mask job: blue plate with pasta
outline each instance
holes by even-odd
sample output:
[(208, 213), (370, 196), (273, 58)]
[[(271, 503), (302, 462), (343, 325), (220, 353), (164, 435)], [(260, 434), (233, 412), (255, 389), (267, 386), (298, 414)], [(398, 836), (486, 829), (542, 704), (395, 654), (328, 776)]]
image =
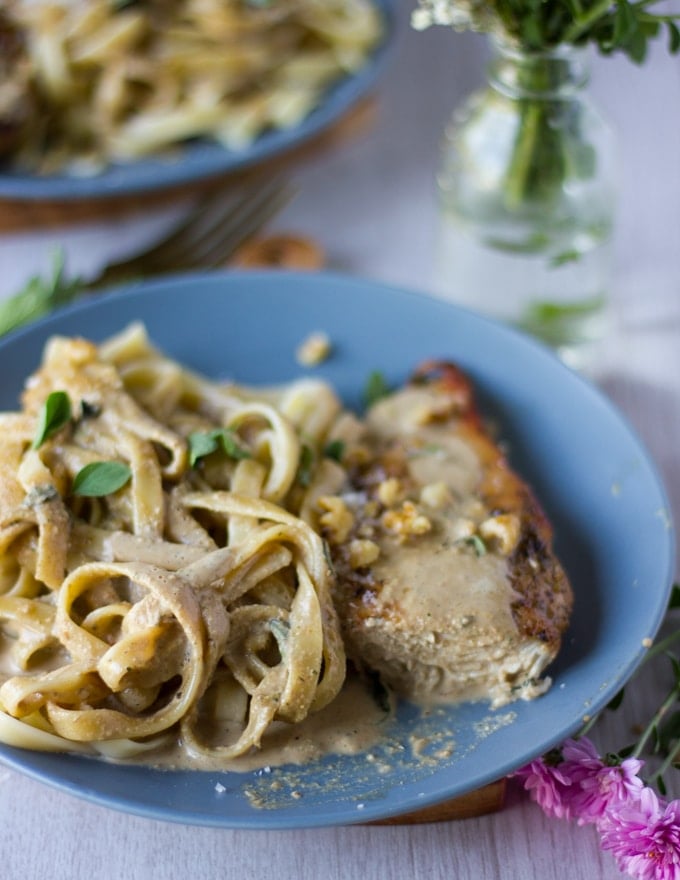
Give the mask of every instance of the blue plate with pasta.
[[(177, 9), (178, 19), (158, 24), (143, 8), (111, 7), (110, 16), (126, 22), (102, 22), (91, 16), (78, 21), (77, 9), (64, 13), (64, 35), (41, 22), (39, 3), (26, 6), (27, 28), (35, 28), (35, 39), (21, 41), (24, 47), (39, 46), (29, 68), (44, 92), (40, 106), (26, 97), (14, 115), (25, 127), (15, 144), (12, 125), (3, 134), (0, 158), (0, 198), (37, 201), (64, 201), (125, 196), (177, 187), (246, 168), (306, 142), (336, 122), (374, 87), (389, 55), (395, 25), (392, 0), (352, 0), (324, 10), (323, 6), (302, 3), (294, 21), (278, 21), (276, 9), (263, 4), (237, 4), (203, 22), (198, 11), (182, 20), (181, 2), (167, 9)], [(41, 66), (52, 38), (58, 41), (58, 52), (65, 53), (63, 77), (52, 82), (53, 69)], [(35, 90), (35, 83), (16, 82), (16, 92)], [(299, 47), (292, 52), (288, 46), (297, 27)], [(262, 20), (258, 31), (248, 18), (241, 22), (235, 14)], [(87, 80), (78, 59), (88, 56)], [(145, 54), (149, 38), (158, 41), (153, 51)], [(135, 54), (125, 58), (126, 38)], [(106, 48), (114, 31), (116, 44)], [(24, 67), (13, 66), (17, 78)], [(69, 49), (76, 60), (70, 68)]]
[[(361, 409), (367, 377), (379, 372), (387, 386), (400, 386), (420, 362), (434, 358), (454, 362), (474, 381), (483, 413), (494, 421), (514, 468), (533, 488), (555, 529), (555, 548), (573, 586), (575, 601), (571, 622), (560, 653), (549, 670), (553, 684), (543, 696), (491, 709), (485, 701), (439, 706), (426, 712), (403, 700), (366, 752), (318, 755), (303, 763), (234, 771), (159, 769), (118, 760), (32, 750), (2, 744), (0, 759), (8, 765), (62, 791), (111, 808), (166, 821), (217, 827), (278, 829), (355, 823), (391, 817), (460, 796), (502, 777), (577, 731), (583, 719), (607, 705), (639, 664), (664, 615), (674, 571), (674, 541), (668, 499), (650, 456), (620, 414), (597, 389), (565, 367), (546, 348), (513, 330), (451, 304), (373, 282), (329, 274), (255, 273), (200, 274), (132, 286), (69, 307), (0, 341), (1, 409), (16, 410), (23, 382), (37, 367), (50, 336), (81, 336), (99, 343), (135, 322), (143, 322), (154, 345), (196, 374), (231, 382), (248, 389), (305, 379), (308, 389), (319, 379), (329, 382), (349, 408)], [(302, 367), (296, 355), (302, 342), (321, 330), (329, 335), (331, 347), (326, 358)], [(98, 416), (92, 400), (75, 404), (81, 421)], [(70, 601), (74, 610), (67, 623), (82, 621), (87, 609), (78, 605), (76, 584)], [(52, 716), (56, 724), (72, 722), (65, 701)], [(257, 514), (247, 505), (238, 509), (240, 528)], [(285, 640), (286, 626), (268, 622), (272, 635)], [(95, 541), (96, 517), (88, 534)]]

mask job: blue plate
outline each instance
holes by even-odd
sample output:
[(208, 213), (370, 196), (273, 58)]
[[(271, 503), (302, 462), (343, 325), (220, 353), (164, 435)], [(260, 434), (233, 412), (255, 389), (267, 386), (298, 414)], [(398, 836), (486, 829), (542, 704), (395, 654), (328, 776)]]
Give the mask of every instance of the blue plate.
[(5, 168), (0, 169), (0, 198), (35, 201), (97, 199), (156, 191), (183, 185), (246, 168), (301, 144), (321, 132), (339, 119), (373, 87), (386, 62), (394, 33), (394, 0), (373, 0), (385, 17), (385, 31), (382, 41), (361, 70), (336, 82), (326, 93), (320, 104), (298, 125), (289, 129), (267, 131), (242, 150), (230, 150), (217, 143), (201, 140), (193, 141), (165, 156), (155, 156), (109, 166), (99, 173), (91, 176), (81, 176), (65, 173), (38, 175)]
[[(515, 466), (533, 485), (555, 527), (557, 551), (566, 566), (576, 594), (573, 621), (553, 672), (554, 686), (542, 698), (492, 711), (482, 703), (443, 708), (425, 717), (406, 703), (370, 762), (363, 756), (332, 757), (303, 767), (242, 774), (161, 771), (109, 764), (87, 759), (0, 747), (0, 758), (13, 767), (65, 791), (114, 808), (154, 818), (199, 825), (258, 828), (319, 826), (377, 819), (408, 811), (471, 791), (508, 773), (578, 730), (583, 717), (601, 709), (629, 677), (644, 655), (643, 640), (654, 636), (664, 614), (674, 569), (673, 534), (666, 495), (645, 449), (613, 406), (595, 389), (537, 343), (505, 327), (441, 301), (365, 281), (330, 275), (255, 273), (182, 277), (133, 287), (72, 306), (0, 342), (1, 407), (14, 409), (23, 379), (37, 366), (44, 341), (52, 334), (81, 334), (98, 341), (134, 320), (144, 320), (154, 341), (172, 356), (213, 377), (268, 384), (292, 379), (303, 372), (293, 357), (296, 347), (311, 331), (326, 329), (334, 344), (333, 357), (311, 372), (330, 381), (352, 407), (359, 405), (367, 374), (379, 368), (391, 383), (401, 383), (421, 360), (432, 357), (452, 359), (470, 374), (479, 389), (483, 410), (498, 423)], [(411, 737), (425, 738), (431, 745), (420, 758), (410, 752)]]

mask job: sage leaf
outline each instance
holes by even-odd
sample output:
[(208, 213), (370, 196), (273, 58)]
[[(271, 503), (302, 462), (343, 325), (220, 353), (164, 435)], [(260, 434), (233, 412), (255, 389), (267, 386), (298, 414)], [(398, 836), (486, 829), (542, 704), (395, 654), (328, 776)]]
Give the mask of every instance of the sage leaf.
[(98, 462), (92, 462), (81, 469), (75, 476), (72, 487), (72, 495), (87, 497), (102, 497), (114, 493), (124, 486), (131, 479), (132, 473), (130, 467), (122, 462), (112, 461), (102, 461)]
[(70, 399), (65, 391), (54, 391), (49, 394), (39, 414), (37, 431), (32, 444), (32, 449), (37, 449), (50, 437), (63, 427), (70, 421), (72, 413)]

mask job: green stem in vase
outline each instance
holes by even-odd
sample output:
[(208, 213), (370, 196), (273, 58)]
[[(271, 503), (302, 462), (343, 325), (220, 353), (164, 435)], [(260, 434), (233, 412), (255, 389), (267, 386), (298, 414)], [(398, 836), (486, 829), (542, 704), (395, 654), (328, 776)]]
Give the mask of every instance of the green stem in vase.
[(550, 122), (551, 116), (560, 110), (550, 101), (525, 99), (520, 102), (520, 114), (516, 141), (506, 179), (505, 194), (505, 205), (509, 212), (540, 210), (552, 204), (559, 197), (564, 179), (566, 166), (562, 136)]

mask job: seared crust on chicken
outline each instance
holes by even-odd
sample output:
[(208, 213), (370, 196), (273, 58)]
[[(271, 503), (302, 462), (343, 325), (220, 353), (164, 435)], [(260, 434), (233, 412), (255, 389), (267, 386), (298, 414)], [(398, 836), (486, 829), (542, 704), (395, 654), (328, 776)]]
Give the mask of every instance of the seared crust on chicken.
[(571, 612), (573, 592), (552, 548), (552, 529), (531, 490), (511, 469), (504, 454), (483, 427), (469, 380), (450, 363), (426, 363), (407, 386), (375, 404), (366, 415), (365, 432), (350, 464), (352, 490), (345, 500), (352, 514), (352, 530), (338, 542), (330, 541), (339, 580), (337, 599), (348, 651), (355, 663), (379, 673), (383, 681), (403, 696), (418, 701), (452, 701), (485, 698), (497, 707), (518, 698), (531, 699), (550, 686), (543, 672), (556, 655)]

